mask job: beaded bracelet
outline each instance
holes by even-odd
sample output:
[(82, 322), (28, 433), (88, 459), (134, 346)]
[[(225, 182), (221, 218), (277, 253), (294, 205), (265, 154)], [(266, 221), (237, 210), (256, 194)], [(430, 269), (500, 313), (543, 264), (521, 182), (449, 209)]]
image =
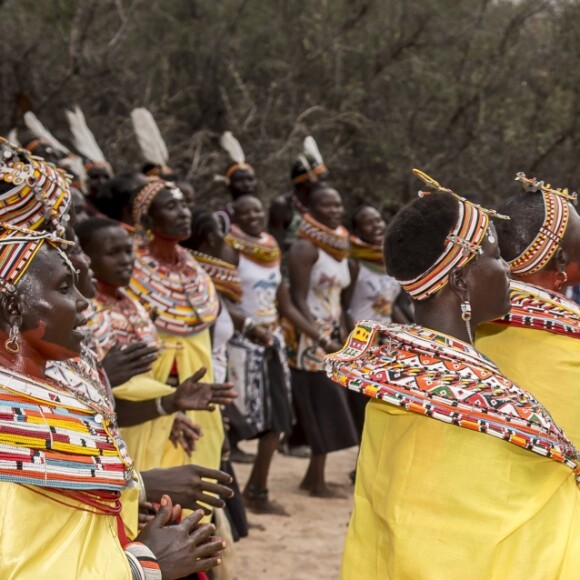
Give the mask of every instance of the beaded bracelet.
[(156, 558), (152, 551), (144, 544), (139, 542), (133, 542), (128, 544), (124, 547), (125, 553), (128, 560), (132, 576), (132, 580), (162, 580), (162, 576), (160, 568)]

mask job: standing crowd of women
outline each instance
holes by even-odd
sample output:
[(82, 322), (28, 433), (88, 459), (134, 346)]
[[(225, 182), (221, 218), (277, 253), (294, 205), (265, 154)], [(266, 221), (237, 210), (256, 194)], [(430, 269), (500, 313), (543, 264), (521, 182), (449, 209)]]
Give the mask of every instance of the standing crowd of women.
[[(579, 451), (580, 307), (562, 294), (566, 285), (580, 283), (580, 219), (574, 206), (576, 195), (517, 174), (524, 191), (503, 201), (497, 212), (477, 206), (416, 169), (428, 190), (398, 212), (387, 229), (381, 213), (367, 204), (354, 210), (346, 229), (343, 203), (313, 139), (308, 137), (291, 171), (292, 191), (274, 198), (268, 212), (256, 194), (257, 178), (234, 137), (226, 132), (220, 142), (233, 159), (222, 177), (232, 200), (216, 212), (195, 201), (192, 187), (171, 169), (161, 146), (154, 153), (141, 138), (146, 165), (142, 171), (114, 176), (78, 110), (72, 116), (73, 142), (84, 158), (84, 171), (42, 133), (19, 136), (22, 147), (0, 140), (0, 494), (5, 532), (0, 539), (0, 577), (29, 579), (56, 569), (72, 570), (75, 578), (228, 578), (226, 539), (247, 535), (246, 511), (288, 516), (285, 507), (270, 497), (268, 481), (274, 454), (283, 440), (309, 446), (309, 462), (298, 486), (311, 496), (334, 497), (338, 492), (325, 479), (326, 456), (332, 452), (361, 444), (355, 479), (355, 506), (347, 536), (342, 569), (343, 580), (391, 578), (575, 578), (580, 564), (580, 463)], [(240, 440), (259, 440), (245, 489), (239, 490), (231, 460)], [(152, 120), (140, 109), (133, 116), (138, 137)]]

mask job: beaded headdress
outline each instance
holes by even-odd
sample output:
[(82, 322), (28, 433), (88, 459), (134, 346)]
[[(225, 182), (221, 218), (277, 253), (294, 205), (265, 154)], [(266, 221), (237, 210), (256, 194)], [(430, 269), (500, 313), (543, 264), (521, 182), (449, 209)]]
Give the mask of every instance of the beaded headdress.
[(0, 183), (9, 188), (0, 193), (0, 221), (7, 222), (17, 226), (35, 230), (44, 226), (45, 222), (49, 222), (55, 232), (61, 236), (65, 233), (62, 221), (66, 221), (71, 203), (70, 178), (63, 170), (40, 158), (32, 156), (25, 150), (17, 147), (0, 137)]
[(151, 178), (149, 182), (138, 191), (132, 203), (132, 215), (135, 226), (141, 226), (143, 218), (146, 216), (156, 196), (164, 189), (168, 189), (175, 198), (183, 199), (183, 195), (179, 189), (173, 182), (165, 181), (159, 178)]
[[(444, 187), (425, 173), (417, 169), (413, 169), (413, 173), (425, 182), (430, 189), (450, 194), (458, 201), (458, 217), (454, 227), (446, 237), (444, 250), (432, 266), (418, 276), (411, 280), (398, 280), (402, 286), (411, 297), (418, 301), (426, 299), (439, 291), (448, 283), (449, 275), (453, 269), (463, 267), (474, 258), (484, 252), (481, 247), (486, 235), (493, 241), (488, 230), (490, 215), (505, 219), (510, 219), (492, 210), (488, 210), (463, 198), (451, 190)], [(428, 195), (428, 192), (419, 192), (420, 196)]]
[(535, 178), (527, 178), (524, 173), (519, 172), (515, 179), (520, 182), (527, 192), (540, 192), (543, 198), (544, 206), (544, 221), (537, 234), (525, 250), (518, 256), (509, 262), (511, 272), (519, 276), (529, 276), (541, 270), (551, 259), (560, 245), (568, 224), (570, 211), (568, 202), (577, 203), (577, 193), (571, 193), (566, 189), (552, 189), (550, 185), (545, 185), (543, 181), (539, 181)]
[(74, 245), (73, 242), (57, 237), (55, 233), (35, 231), (0, 222), (0, 292), (12, 290), (25, 273), (44, 243), (48, 243), (57, 250), (68, 267), (74, 272), (76, 271), (61, 246)]

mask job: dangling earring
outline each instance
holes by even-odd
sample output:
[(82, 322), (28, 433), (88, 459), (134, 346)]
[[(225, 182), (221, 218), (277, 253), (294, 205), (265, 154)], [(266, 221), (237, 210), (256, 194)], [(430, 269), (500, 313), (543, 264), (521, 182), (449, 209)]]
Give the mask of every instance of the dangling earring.
[(471, 306), (469, 300), (465, 300), (461, 305), (461, 317), (465, 322), (468, 335), (471, 344), (473, 344), (473, 340), (471, 328), (470, 321), (472, 317)]
[(20, 336), (18, 327), (14, 324), (10, 329), (9, 338), (5, 341), (4, 346), (6, 350), (11, 353), (16, 354), (20, 352), (19, 340)]
[(566, 284), (568, 280), (568, 278), (567, 274), (565, 270), (558, 270), (556, 274), (556, 278), (555, 282), (554, 289), (557, 292), (561, 292), (563, 288)]

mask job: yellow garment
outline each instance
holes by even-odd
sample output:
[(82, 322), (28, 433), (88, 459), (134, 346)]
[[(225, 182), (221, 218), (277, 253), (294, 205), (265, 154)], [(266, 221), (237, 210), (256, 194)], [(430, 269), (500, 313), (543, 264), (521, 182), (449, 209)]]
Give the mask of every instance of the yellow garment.
[(349, 527), (343, 559), (341, 580), (573, 580), (580, 576), (580, 495), (572, 470), (564, 465), (490, 436), (454, 426), (392, 406), (378, 400), (371, 400), (368, 404), (356, 479), (354, 512)]
[(580, 449), (580, 339), (543, 330), (495, 324), (486, 324), (478, 328), (475, 347), (495, 362), (504, 375), (527, 390), (547, 408), (557, 424), (561, 427), (576, 447)]
[[(116, 516), (98, 515), (59, 504), (20, 485), (1, 482), (0, 490), (0, 579), (5, 580), (50, 580), (56, 578), (60, 580), (131, 580), (132, 576), (128, 562), (117, 535)], [(79, 504), (56, 494), (56, 498), (75, 505)]]
[[(219, 468), (224, 435), (220, 411), (217, 407), (213, 412), (205, 411), (188, 411), (187, 416), (201, 427), (203, 435), (196, 443), (196, 448), (190, 458), (180, 445), (176, 449), (168, 439), (174, 419), (173, 415), (160, 417), (137, 426), (120, 429), (137, 469), (141, 471), (162, 467), (174, 467), (193, 463), (215, 469)], [(113, 390), (115, 397), (126, 400), (137, 401), (147, 400), (172, 393), (174, 389), (165, 384), (170, 374), (174, 359), (177, 365), (179, 381), (183, 382), (203, 366), (208, 369), (202, 382), (212, 382), (211, 344), (209, 331), (205, 330), (200, 333), (184, 337), (159, 332), (159, 338), (164, 346), (150, 374), (140, 375)]]

